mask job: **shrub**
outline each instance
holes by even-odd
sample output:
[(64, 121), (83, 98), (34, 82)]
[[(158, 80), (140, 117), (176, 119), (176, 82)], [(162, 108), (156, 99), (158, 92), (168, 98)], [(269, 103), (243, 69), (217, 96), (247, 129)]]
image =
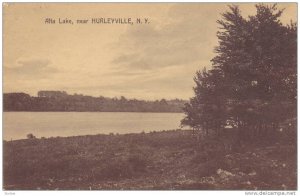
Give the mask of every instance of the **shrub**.
[(35, 139), (36, 138), (32, 133), (28, 133), (30, 134), (27, 134), (27, 139)]

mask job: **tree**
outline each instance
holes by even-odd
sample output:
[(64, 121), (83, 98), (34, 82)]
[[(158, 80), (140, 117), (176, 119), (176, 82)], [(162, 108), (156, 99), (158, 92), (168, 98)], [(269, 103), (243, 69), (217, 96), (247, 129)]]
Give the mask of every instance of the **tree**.
[(194, 80), (196, 84), (196, 87), (194, 87), (195, 97), (191, 98), (189, 103), (185, 104), (184, 110), (186, 117), (181, 121), (182, 125), (188, 125), (197, 130), (204, 130), (206, 134), (213, 129), (219, 132), (220, 128), (224, 126), (226, 120), (224, 115), (225, 111), (223, 94), (224, 95), (222, 83), (223, 79), (222, 73), (217, 70), (218, 69), (207, 71), (204, 68), (202, 72), (198, 71)]
[(209, 128), (219, 129), (229, 122), (238, 128), (241, 136), (254, 136), (278, 127), (278, 124), (296, 115), (296, 103), (297, 59), (297, 29), (296, 24), (291, 23), (290, 25), (284, 26), (279, 19), (284, 10), (277, 10), (276, 4), (271, 6), (260, 4), (255, 6), (257, 11), (256, 15), (246, 18), (242, 17), (240, 10), (237, 6), (229, 6), (229, 10), (222, 15), (222, 20), (216, 21), (220, 26), (217, 35), (220, 44), (215, 48), (216, 56), (211, 60), (212, 64), (212, 69), (201, 73), (197, 72), (196, 79), (195, 95), (186, 106), (184, 110), (186, 115), (182, 122), (183, 125), (188, 125), (192, 127), (204, 127), (210, 124)]

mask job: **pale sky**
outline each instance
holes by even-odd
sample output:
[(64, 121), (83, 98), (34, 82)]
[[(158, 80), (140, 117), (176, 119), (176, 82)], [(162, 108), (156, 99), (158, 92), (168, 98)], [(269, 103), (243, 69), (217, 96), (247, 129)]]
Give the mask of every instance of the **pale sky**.
[[(217, 43), (216, 33), (218, 27), (216, 20), (221, 19), (220, 13), (226, 12), (228, 3), (79, 3), (75, 4), (57, 3), (5, 3), (3, 9), (3, 92), (24, 92), (35, 96), (39, 90), (64, 90), (70, 94), (77, 93), (94, 96), (117, 97), (124, 96), (128, 98), (151, 100), (164, 98), (169, 99), (176, 98), (187, 99), (193, 96), (194, 76), (196, 71), (210, 66), (210, 61), (214, 55), (213, 50)], [(129, 16), (134, 21), (134, 25), (120, 24), (76, 24), (76, 19), (107, 18), (128, 18)], [(297, 3), (279, 3), (278, 8), (285, 8), (281, 21), (285, 24), (297, 20)], [(254, 4), (244, 3), (239, 5), (244, 16), (256, 14)], [(135, 24), (135, 18), (149, 18), (150, 24)], [(75, 24), (58, 24), (58, 18), (72, 20)], [(51, 18), (56, 20), (56, 24), (45, 24), (45, 18)]]

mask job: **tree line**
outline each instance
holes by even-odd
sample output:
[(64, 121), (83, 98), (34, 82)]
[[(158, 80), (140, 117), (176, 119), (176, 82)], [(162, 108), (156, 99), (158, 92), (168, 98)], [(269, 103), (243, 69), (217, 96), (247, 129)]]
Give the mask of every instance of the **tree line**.
[(220, 134), (227, 127), (237, 128), (239, 135), (243, 138), (256, 138), (265, 135), (271, 135), (271, 133), (280, 129), (281, 124), (287, 124), (291, 127), (291, 119), (294, 119), (293, 124), (295, 124), (297, 105), (297, 25), (292, 22), (288, 25), (283, 25), (279, 18), (284, 11), (277, 8), (276, 4), (272, 5), (259, 4), (254, 7), (256, 7), (256, 14), (252, 16), (243, 17), (238, 6), (229, 6), (229, 10), (222, 14), (222, 19), (217, 21), (220, 30), (217, 33), (218, 45), (215, 49), (216, 56), (211, 61), (211, 68), (202, 70), (197, 72), (194, 80), (196, 84), (194, 88), (195, 96), (190, 99), (185, 105), (184, 110), (186, 117), (181, 122), (183, 126), (189, 126), (196, 130), (201, 130), (207, 133), (214, 131)]
[[(107, 98), (102, 96), (96, 97), (74, 94), (75, 95), (70, 95), (64, 92), (55, 91), (51, 92), (44, 91), (40, 91), (39, 94), (42, 95), (46, 94), (48, 96), (42, 96), (34, 97), (29, 95), (25, 93), (5, 93), (3, 96), (3, 105), (4, 111), (77, 111), (82, 112), (86, 111), (105, 112), (182, 112), (182, 109), (186, 101), (177, 99), (169, 100), (164, 99), (153, 101), (148, 101), (133, 99), (126, 99), (123, 95), (119, 98)], [(49, 93), (55, 93), (53, 96)]]

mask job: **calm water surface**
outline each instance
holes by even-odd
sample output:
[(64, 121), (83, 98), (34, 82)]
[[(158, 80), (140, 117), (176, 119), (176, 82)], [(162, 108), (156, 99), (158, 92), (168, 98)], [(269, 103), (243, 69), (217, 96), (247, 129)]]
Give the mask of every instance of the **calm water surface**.
[(5, 140), (16, 139), (24, 139), (28, 133), (31, 133), (37, 137), (65, 136), (86, 135), (90, 135), (104, 133), (104, 134), (113, 133), (139, 133), (143, 131), (147, 132), (175, 129), (179, 128), (180, 120), (184, 117), (184, 113), (138, 113), (116, 112), (3, 112), (3, 137)]

